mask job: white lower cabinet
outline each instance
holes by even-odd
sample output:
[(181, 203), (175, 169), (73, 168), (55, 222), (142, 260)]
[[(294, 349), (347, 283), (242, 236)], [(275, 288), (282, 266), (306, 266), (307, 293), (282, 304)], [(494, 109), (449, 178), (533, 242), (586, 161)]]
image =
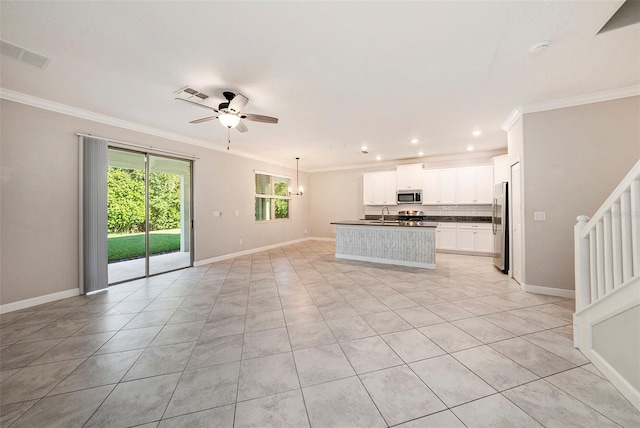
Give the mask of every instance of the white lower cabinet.
[(475, 249), (476, 252), (489, 253), (494, 253), (494, 236), (491, 229), (481, 229), (476, 232)]
[(445, 250), (456, 250), (456, 223), (439, 223), (436, 232), (436, 249)]
[(456, 251), (468, 253), (481, 253), (488, 254), (493, 253), (493, 236), (491, 228), (491, 224), (481, 223), (439, 223), (436, 232), (436, 249), (441, 250)]
[(476, 231), (472, 229), (468, 228), (461, 228), (463, 227), (457, 229), (457, 244), (456, 249), (461, 251), (475, 252), (475, 237)]

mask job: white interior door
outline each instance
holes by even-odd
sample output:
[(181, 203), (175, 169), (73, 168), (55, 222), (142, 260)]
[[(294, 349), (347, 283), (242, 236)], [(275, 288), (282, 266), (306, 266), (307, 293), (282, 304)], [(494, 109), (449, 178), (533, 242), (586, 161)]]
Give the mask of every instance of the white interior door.
[(511, 198), (511, 262), (511, 268), (512, 276), (518, 283), (522, 284), (523, 258), (522, 214), (521, 174), (519, 161), (511, 166), (511, 184), (510, 188)]

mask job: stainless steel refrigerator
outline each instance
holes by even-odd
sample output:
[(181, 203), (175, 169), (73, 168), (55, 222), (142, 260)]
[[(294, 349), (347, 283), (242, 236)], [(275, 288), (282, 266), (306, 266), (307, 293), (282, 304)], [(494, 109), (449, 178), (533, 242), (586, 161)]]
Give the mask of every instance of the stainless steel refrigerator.
[(509, 265), (509, 224), (508, 211), (509, 207), (508, 200), (508, 183), (504, 182), (494, 186), (494, 198), (492, 208), (492, 229), (494, 237), (494, 265), (503, 273), (508, 273)]

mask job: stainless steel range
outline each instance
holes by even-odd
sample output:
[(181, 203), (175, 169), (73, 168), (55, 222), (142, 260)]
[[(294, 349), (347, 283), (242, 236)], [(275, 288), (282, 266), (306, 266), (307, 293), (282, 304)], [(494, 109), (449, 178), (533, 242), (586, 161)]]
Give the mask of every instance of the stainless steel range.
[(423, 220), (424, 222), (424, 215), (423, 211), (411, 210), (406, 210), (402, 211), (399, 211), (397, 216), (398, 224), (406, 226), (416, 226), (420, 225)]

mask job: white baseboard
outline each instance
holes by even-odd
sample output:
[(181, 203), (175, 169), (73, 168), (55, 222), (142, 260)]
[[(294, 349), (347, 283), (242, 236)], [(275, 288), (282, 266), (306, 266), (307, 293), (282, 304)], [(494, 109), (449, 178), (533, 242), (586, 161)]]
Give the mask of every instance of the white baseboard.
[(521, 283), (521, 290), (532, 293), (539, 294), (555, 296), (573, 299), (575, 299), (575, 291), (566, 289), (555, 288), (533, 285)]
[(640, 410), (640, 392), (633, 386), (613, 367), (597, 352), (591, 348), (587, 350), (580, 349), (593, 364), (629, 401), (639, 412)]
[(330, 242), (334, 242), (337, 240), (334, 238), (316, 237), (312, 237), (308, 238), (311, 240), (322, 241)]
[(437, 253), (450, 254), (467, 255), (474, 256), (478, 256), (493, 257), (493, 253), (478, 252), (466, 251), (451, 250), (441, 249), (436, 249), (436, 255)]
[(259, 247), (234, 253), (231, 253), (215, 257), (202, 260), (194, 261), (194, 266), (196, 267), (232, 258), (243, 256), (273, 249), (285, 246), (303, 242), (304, 242), (313, 238), (303, 238), (294, 240), (283, 242), (267, 246)]
[(80, 289), (78, 288), (71, 289), (46, 295), (36, 297), (14, 302), (0, 305), (0, 314), (3, 314), (51, 302), (63, 299), (80, 295)]
[[(629, 382), (615, 367), (593, 348), (593, 329), (595, 325), (612, 318), (632, 308), (640, 306), (640, 277), (636, 277), (604, 296), (574, 314), (574, 344), (631, 403), (640, 412), (640, 391)], [(619, 349), (618, 352), (626, 352), (626, 349)]]

